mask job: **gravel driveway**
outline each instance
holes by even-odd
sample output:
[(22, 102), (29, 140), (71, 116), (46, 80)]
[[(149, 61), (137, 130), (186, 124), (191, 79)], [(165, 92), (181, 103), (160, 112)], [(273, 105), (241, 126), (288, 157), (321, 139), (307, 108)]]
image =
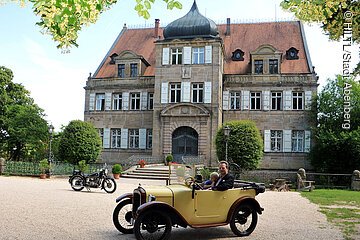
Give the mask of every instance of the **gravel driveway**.
[[(133, 235), (123, 235), (116, 230), (112, 222), (112, 212), (116, 205), (115, 201), (116, 197), (126, 192), (131, 192), (141, 181), (142, 185), (163, 185), (165, 181), (138, 180), (123, 179), (117, 180), (118, 188), (114, 194), (108, 194), (98, 189), (94, 189), (90, 192), (85, 191), (76, 192), (71, 189), (67, 179), (57, 178), (42, 180), (37, 178), (21, 177), (8, 177), (0, 176), (0, 240), (21, 239), (27, 240), (56, 239), (104, 239), (108, 240), (123, 239), (136, 239)], [(240, 239), (255, 239), (288, 240), (321, 239), (332, 240), (343, 239), (341, 232), (335, 227), (327, 223), (325, 216), (318, 212), (318, 207), (302, 197), (296, 192), (269, 192), (258, 195), (257, 200), (265, 210), (259, 218), (258, 224), (254, 232), (249, 236)], [(228, 226), (214, 228), (202, 229), (180, 228), (172, 230), (172, 239), (237, 239)]]

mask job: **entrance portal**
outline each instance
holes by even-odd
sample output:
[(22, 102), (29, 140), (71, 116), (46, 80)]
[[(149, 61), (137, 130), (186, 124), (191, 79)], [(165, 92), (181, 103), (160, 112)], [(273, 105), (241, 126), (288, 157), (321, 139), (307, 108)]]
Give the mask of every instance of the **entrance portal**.
[(181, 160), (183, 156), (198, 156), (198, 134), (193, 128), (187, 127), (179, 127), (173, 132), (172, 137), (172, 154), (174, 158), (174, 160), (179, 162), (179, 160)]

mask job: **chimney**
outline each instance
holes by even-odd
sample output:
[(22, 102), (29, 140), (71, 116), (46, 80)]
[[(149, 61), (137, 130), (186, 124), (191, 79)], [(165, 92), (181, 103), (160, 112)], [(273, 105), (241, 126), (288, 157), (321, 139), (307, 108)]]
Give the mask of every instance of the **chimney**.
[(230, 36), (230, 18), (227, 18), (227, 22), (225, 35), (228, 36)]
[(155, 23), (154, 36), (155, 38), (159, 38), (159, 31), (160, 19), (155, 19)]

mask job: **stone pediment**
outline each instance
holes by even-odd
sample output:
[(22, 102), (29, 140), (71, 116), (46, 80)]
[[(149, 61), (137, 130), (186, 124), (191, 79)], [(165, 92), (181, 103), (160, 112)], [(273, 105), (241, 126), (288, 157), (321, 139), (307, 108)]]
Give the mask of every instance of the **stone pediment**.
[(208, 110), (202, 106), (197, 105), (199, 104), (185, 103), (181, 103), (179, 104), (171, 105), (167, 107), (162, 110), (160, 115), (163, 116), (182, 117), (186, 116), (190, 117), (203, 116), (210, 116), (210, 114)]

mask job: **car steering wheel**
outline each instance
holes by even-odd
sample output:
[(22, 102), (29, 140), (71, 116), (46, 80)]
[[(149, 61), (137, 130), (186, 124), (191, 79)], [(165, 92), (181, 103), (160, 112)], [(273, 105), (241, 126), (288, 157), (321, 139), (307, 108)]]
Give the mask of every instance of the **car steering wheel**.
[(194, 178), (190, 176), (191, 177), (187, 177), (185, 180), (185, 184), (190, 187), (191, 186), (193, 185), (195, 188), (195, 189), (199, 189), (198, 190), (200, 189), (203, 190), (203, 187), (199, 184), (196, 182)]

